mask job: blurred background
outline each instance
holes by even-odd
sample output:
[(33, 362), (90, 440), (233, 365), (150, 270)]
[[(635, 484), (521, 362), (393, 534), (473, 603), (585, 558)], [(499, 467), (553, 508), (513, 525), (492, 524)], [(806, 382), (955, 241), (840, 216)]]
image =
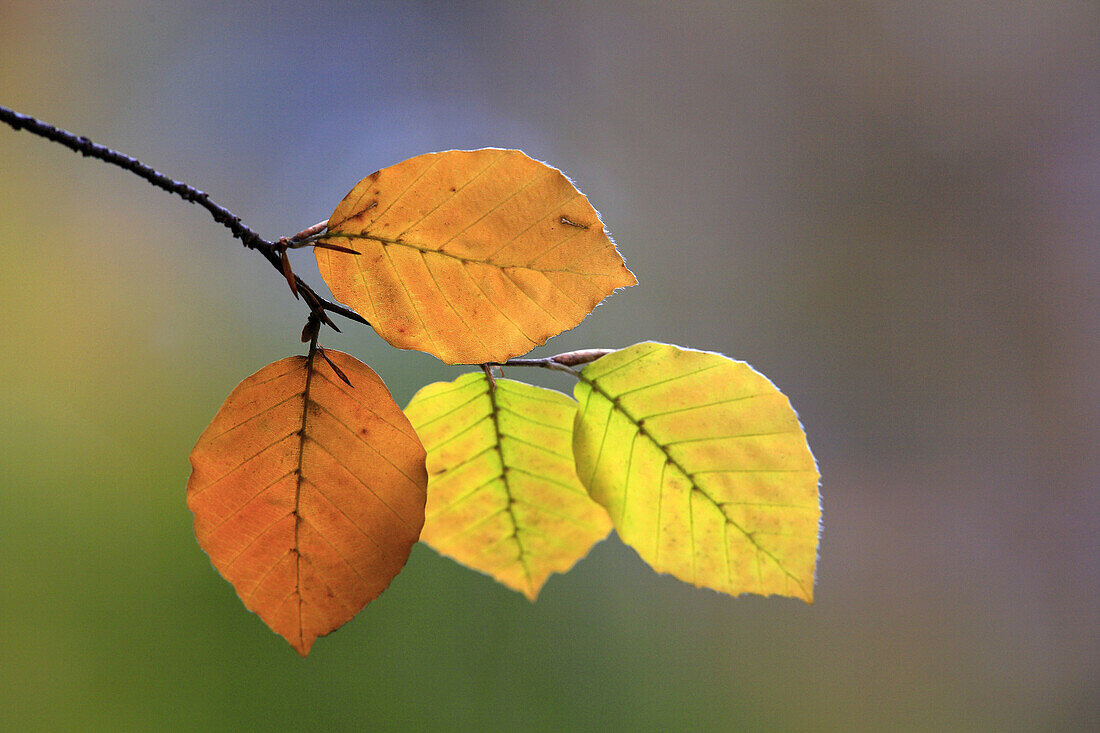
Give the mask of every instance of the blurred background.
[[(552, 578), (536, 604), (420, 546), (387, 592), (302, 660), (243, 606), (196, 545), (184, 496), (192, 445), (235, 384), (267, 363), (296, 352), (305, 312), (272, 269), (199, 210), (119, 170), (24, 133), (0, 129), (0, 434), (0, 728), (11, 730), (944, 730), (1086, 730), (1098, 725), (1100, 664), (1100, 464), (1095, 437), (1100, 418), (1100, 7), (1094, 2), (947, 3), (513, 2), (286, 3), (0, 0), (0, 103), (109, 145), (208, 192), (267, 238), (289, 235), (325, 217), (361, 176), (424, 151), (513, 146), (565, 170), (598, 208), (640, 284), (609, 299), (591, 318), (536, 353), (657, 340), (722, 352), (755, 365), (792, 398), (821, 467), (824, 520), (815, 602), (723, 596), (656, 575), (614, 537), (601, 544), (569, 574)], [(357, 355), (381, 373), (402, 406), (421, 385), (462, 373), (423, 354), (400, 352), (353, 324), (322, 342)], [(295, 270), (320, 285), (310, 253), (296, 253)], [(566, 377), (524, 373), (518, 377), (570, 391)]]

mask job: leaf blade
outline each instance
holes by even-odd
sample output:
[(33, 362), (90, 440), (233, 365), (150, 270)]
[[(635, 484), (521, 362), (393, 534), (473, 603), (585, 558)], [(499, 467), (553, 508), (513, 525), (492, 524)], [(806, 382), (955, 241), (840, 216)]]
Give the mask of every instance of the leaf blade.
[[(236, 387), (198, 441), (191, 455), (192, 471), (187, 490), (188, 507), (193, 511), (196, 538), (222, 576), (233, 585), (244, 604), (305, 657), (316, 638), (336, 629), (382, 592), (403, 566), (422, 525), (426, 481), (422, 446), (380, 379), (370, 368), (342, 352), (326, 350), (326, 359), (290, 357), (264, 367)], [(339, 375), (351, 374), (355, 387), (344, 384)]]
[(429, 384), (414, 397), (405, 411), (426, 446), (429, 481), (425, 524), (421, 539), (438, 552), (487, 575), (534, 600), (551, 573), (567, 571), (611, 530), (605, 511), (590, 499), (574, 474), (571, 444), (572, 423), (577, 404), (561, 393), (499, 378), (492, 389), (484, 373), (470, 373), (450, 383)]
[(585, 366), (574, 392), (580, 405), (573, 437), (578, 474), (595, 500), (607, 508), (618, 533), (653, 568), (693, 584), (736, 595), (743, 592), (790, 595), (812, 602), (820, 512), (817, 468), (798, 419), (787, 400), (768, 379), (745, 364), (714, 353), (688, 350), (664, 344), (642, 343), (613, 353)]
[(336, 208), (323, 241), (344, 241), (361, 254), (353, 256), (329, 249), (315, 249), (319, 270), (336, 297), (365, 317), (386, 341), (399, 348), (428, 351), (447, 363), (479, 363), (507, 360), (576, 325), (615, 289), (636, 284), (603, 227), (597, 212), (561, 172), (514, 150), (484, 149), (424, 154), (377, 172), (359, 182)]

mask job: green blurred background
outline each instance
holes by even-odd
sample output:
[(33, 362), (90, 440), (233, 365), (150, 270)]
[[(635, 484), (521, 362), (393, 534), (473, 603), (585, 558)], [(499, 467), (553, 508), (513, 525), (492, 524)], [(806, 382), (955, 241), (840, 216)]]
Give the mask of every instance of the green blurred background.
[[(566, 575), (552, 578), (536, 605), (419, 545), (389, 591), (302, 660), (246, 610), (196, 545), (184, 499), (190, 447), (235, 384), (268, 362), (296, 352), (305, 311), (262, 258), (245, 251), (203, 213), (121, 171), (26, 134), (0, 128), (0, 440), (0, 722), (4, 730), (1079, 730), (1097, 725), (1100, 669), (1098, 387), (1100, 332), (1100, 7), (1094, 2), (1000, 3), (271, 3), (0, 0), (0, 102), (115, 147), (208, 192), (268, 238), (292, 233), (325, 217), (359, 177), (418, 153), (453, 148), (518, 147), (565, 170), (593, 200), (640, 282), (538, 353), (657, 340), (723, 352), (756, 365), (792, 397), (821, 466), (824, 516), (816, 603), (721, 596), (654, 574), (613, 537)], [(420, 385), (462, 373), (427, 356), (395, 351), (363, 327), (323, 340), (372, 364), (403, 405)], [(308, 252), (293, 261), (309, 282), (320, 282)], [(524, 373), (535, 382), (568, 390), (564, 377)]]

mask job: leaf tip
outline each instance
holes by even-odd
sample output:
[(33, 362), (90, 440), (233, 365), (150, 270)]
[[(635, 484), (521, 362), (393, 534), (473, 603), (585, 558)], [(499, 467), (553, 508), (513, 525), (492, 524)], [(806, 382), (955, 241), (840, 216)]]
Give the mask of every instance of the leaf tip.
[(631, 287), (638, 284), (638, 280), (635, 274), (628, 268), (623, 264), (623, 270), (627, 279), (626, 283), (619, 287)]

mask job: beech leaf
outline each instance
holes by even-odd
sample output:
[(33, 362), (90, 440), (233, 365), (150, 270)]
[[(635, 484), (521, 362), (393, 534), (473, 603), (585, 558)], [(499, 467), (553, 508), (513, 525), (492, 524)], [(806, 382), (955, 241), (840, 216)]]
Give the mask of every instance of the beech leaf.
[(495, 379), (495, 390), (484, 373), (469, 373), (450, 383), (429, 384), (415, 395), (405, 411), (426, 446), (429, 481), (425, 523), (421, 539), (442, 554), (483, 573), (534, 600), (551, 573), (565, 573), (612, 529), (606, 511), (591, 499), (576, 477), (572, 456), (571, 435), (577, 403), (562, 393), (504, 379)]
[(595, 500), (607, 508), (619, 536), (656, 570), (693, 584), (731, 594), (749, 593), (794, 596), (812, 603), (820, 514), (817, 466), (797, 417), (785, 396), (765, 377), (746, 364), (715, 353), (688, 350), (665, 344), (641, 343), (603, 357), (583, 368), (574, 391), (580, 405), (574, 432), (574, 449), (578, 475)]
[[(426, 481), (423, 446), (379, 377), (368, 367), (347, 354), (326, 349), (325, 358), (295, 356), (272, 363), (246, 379), (233, 390), (192, 451), (187, 497), (199, 545), (247, 606), (305, 657), (316, 638), (335, 630), (380, 594), (404, 565), (422, 527)], [(340, 374), (349, 375), (354, 387), (346, 385)]]
[(485, 149), (424, 154), (384, 169), (360, 181), (335, 209), (322, 241), (348, 245), (360, 254), (352, 255), (317, 246), (314, 251), (321, 274), (335, 296), (369, 321), (383, 339), (399, 348), (426, 351), (449, 364), (499, 362), (524, 353), (577, 324), (615, 289), (635, 284), (594, 208), (560, 171), (532, 159), (517, 150)]

